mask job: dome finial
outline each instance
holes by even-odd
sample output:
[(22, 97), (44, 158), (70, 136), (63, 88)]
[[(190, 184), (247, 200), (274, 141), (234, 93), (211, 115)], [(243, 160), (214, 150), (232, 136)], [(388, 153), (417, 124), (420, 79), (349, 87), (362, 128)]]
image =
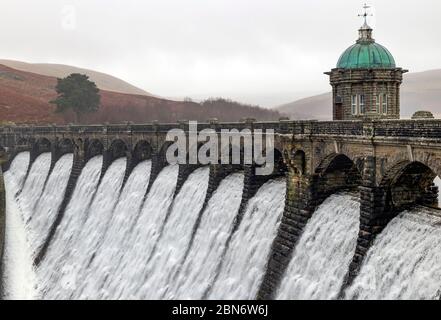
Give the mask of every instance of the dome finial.
[(367, 17), (369, 16), (373, 16), (373, 14), (369, 14), (367, 10), (371, 8), (371, 6), (370, 6), (365, 3), (363, 7), (364, 11), (364, 13), (362, 14), (357, 15), (364, 18), (364, 24), (362, 28), (367, 27), (369, 27), (370, 28), (367, 23)]
[(359, 38), (357, 42), (374, 42), (373, 38), (372, 37), (372, 28), (368, 25), (367, 21), (367, 17), (369, 16), (373, 16), (373, 14), (369, 14), (367, 10), (371, 8), (372, 7), (364, 3), (363, 10), (364, 8), (364, 13), (357, 16), (365, 18), (364, 19), (364, 23), (360, 29), (359, 30)]

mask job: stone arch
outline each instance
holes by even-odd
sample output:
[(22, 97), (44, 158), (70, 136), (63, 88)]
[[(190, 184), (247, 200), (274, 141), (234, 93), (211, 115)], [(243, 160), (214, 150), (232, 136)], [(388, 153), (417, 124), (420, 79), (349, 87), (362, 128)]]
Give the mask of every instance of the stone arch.
[(57, 147), (61, 155), (74, 152), (74, 144), (72, 140), (67, 138), (63, 139), (62, 139), (58, 142)]
[(149, 159), (151, 159), (153, 153), (153, 149), (149, 142), (145, 140), (141, 140), (136, 143), (136, 144), (133, 150), (132, 155), (134, 159), (136, 162), (140, 162)]
[(19, 147), (28, 147), (29, 145), (29, 140), (25, 138), (21, 138), (17, 141), (16, 146)]
[(119, 158), (126, 157), (127, 155), (128, 148), (126, 144), (123, 140), (119, 139), (115, 139), (117, 140), (113, 140), (108, 150), (108, 152), (112, 160), (113, 159), (114, 160)]
[(86, 160), (88, 160), (98, 155), (102, 155), (104, 151), (104, 146), (102, 142), (98, 139), (91, 139), (93, 140), (88, 140), (86, 144)]
[(283, 153), (280, 149), (276, 148), (274, 148), (274, 174), (279, 175), (285, 175), (285, 174), (288, 170), (287, 165), (286, 165)]
[(362, 178), (361, 173), (358, 168), (356, 163), (344, 154), (338, 153), (332, 153), (327, 156), (321, 161), (320, 165), (316, 168), (315, 173), (318, 179), (318, 183), (317, 185), (319, 192), (325, 196), (328, 196), (341, 190), (353, 190), (360, 186)]
[(51, 148), (52, 144), (50, 140), (46, 138), (40, 138), (35, 142), (34, 147), (38, 153), (49, 152), (51, 151)]
[(380, 188), (384, 189), (385, 199), (385, 212), (398, 212), (416, 204), (428, 205), (432, 202), (437, 202), (436, 196), (437, 194), (437, 189), (434, 195), (433, 181), (437, 175), (434, 170), (422, 162), (405, 160), (397, 163), (390, 168), (383, 177), (380, 183)]

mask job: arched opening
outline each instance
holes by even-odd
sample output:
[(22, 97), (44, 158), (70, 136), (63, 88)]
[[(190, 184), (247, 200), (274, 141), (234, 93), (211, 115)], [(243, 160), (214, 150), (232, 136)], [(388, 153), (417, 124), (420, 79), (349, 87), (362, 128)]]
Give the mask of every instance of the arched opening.
[(51, 150), (51, 142), (46, 138), (42, 138), (38, 139), (34, 146), (38, 151), (40, 153), (46, 152), (50, 152)]
[(110, 146), (109, 150), (109, 154), (113, 160), (124, 157), (126, 157), (128, 149), (126, 145), (122, 140), (118, 139), (116, 140), (114, 140)]
[(29, 145), (29, 141), (26, 139), (24, 138), (22, 138), (18, 140), (16, 146), (23, 147), (25, 147)]
[(361, 183), (361, 174), (357, 166), (350, 158), (343, 154), (331, 154), (324, 158), (323, 160), (316, 170), (319, 180), (318, 185), (319, 192), (324, 195), (327, 196), (339, 191), (346, 190), (350, 191), (356, 190)]
[(133, 151), (133, 157), (139, 162), (149, 159), (151, 159), (153, 151), (151, 146), (147, 141), (143, 140), (137, 143)]
[(62, 154), (73, 153), (74, 147), (73, 148), (73, 143), (71, 139), (63, 139), (58, 143), (58, 147), (60, 154)]
[(87, 147), (86, 148), (86, 158), (87, 160), (92, 158), (98, 155), (102, 155), (104, 150), (104, 147), (100, 140), (96, 139), (92, 140), (91, 140), (86, 143)]
[(423, 163), (416, 161), (413, 162), (405, 161), (397, 164), (389, 170), (389, 171), (384, 177), (380, 186), (384, 188), (386, 192), (386, 209), (389, 211), (399, 211), (414, 205), (416, 204), (432, 206), (437, 206), (437, 201), (438, 191), (436, 187), (433, 183), (437, 175), (433, 170)]
[(278, 175), (285, 175), (285, 174), (288, 170), (286, 165), (284, 159), (283, 155), (281, 151), (275, 148), (274, 149), (274, 170), (273, 174)]

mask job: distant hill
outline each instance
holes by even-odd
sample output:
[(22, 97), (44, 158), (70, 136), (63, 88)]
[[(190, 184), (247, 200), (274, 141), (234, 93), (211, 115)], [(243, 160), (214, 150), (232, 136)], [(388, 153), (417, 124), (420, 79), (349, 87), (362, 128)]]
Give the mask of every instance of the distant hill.
[[(441, 69), (422, 72), (405, 74), (403, 83), (401, 89), (401, 117), (406, 118), (411, 117), (416, 110), (424, 110), (431, 111), (437, 117), (441, 118)], [(332, 97), (331, 92), (319, 95), (310, 97), (303, 99), (277, 107), (276, 110), (288, 115), (293, 119), (309, 119), (328, 120), (332, 118)]]
[(11, 68), (15, 69), (58, 78), (63, 78), (73, 73), (79, 73), (88, 75), (90, 79), (96, 83), (98, 88), (105, 90), (131, 94), (148, 95), (153, 95), (118, 78), (104, 73), (72, 66), (59, 64), (39, 63), (29, 63), (18, 61), (0, 59), (0, 63)]
[[(173, 101), (145, 95), (137, 95), (121, 93), (112, 91), (100, 90), (101, 104), (99, 111), (88, 115), (85, 123), (89, 124), (96, 123), (121, 123), (127, 121), (138, 123), (143, 123), (155, 120), (162, 122), (175, 122), (179, 120), (191, 120), (204, 121), (210, 118), (217, 118), (221, 121), (237, 121), (243, 118), (251, 117), (260, 120), (277, 120), (280, 115), (277, 111), (250, 106), (231, 101), (219, 99), (200, 103), (188, 101)], [(65, 116), (55, 113), (55, 106), (49, 102), (56, 97), (55, 87), (57, 82), (57, 78), (14, 69), (0, 64), (0, 124), (5, 122), (24, 123), (55, 123), (60, 124), (73, 122), (74, 116)]]

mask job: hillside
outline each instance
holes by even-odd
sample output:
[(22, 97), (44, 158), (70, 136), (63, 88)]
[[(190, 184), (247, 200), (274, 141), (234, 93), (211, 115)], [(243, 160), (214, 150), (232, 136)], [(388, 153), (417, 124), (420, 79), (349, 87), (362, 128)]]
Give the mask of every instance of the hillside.
[[(403, 83), (401, 89), (401, 117), (406, 118), (411, 117), (414, 112), (418, 110), (426, 110), (430, 111), (437, 117), (441, 117), (441, 69), (422, 72), (405, 74)], [(293, 119), (309, 119), (328, 120), (332, 118), (332, 96), (331, 92), (303, 99), (277, 107), (275, 109), (288, 115)]]
[(0, 59), (0, 64), (19, 70), (38, 74), (52, 77), (63, 78), (72, 73), (79, 73), (88, 75), (91, 80), (95, 82), (100, 89), (110, 91), (132, 94), (147, 95), (153, 95), (126, 82), (113, 76), (103, 73), (87, 69), (80, 68), (72, 66), (59, 64), (37, 63), (29, 63), (18, 61)]
[[(121, 123), (127, 121), (138, 123), (149, 122), (155, 120), (162, 122), (174, 122), (185, 119), (190, 120), (204, 121), (210, 118), (217, 118), (221, 121), (237, 121), (242, 118), (251, 117), (261, 120), (277, 120), (281, 114), (275, 111), (249, 106), (225, 100), (219, 100), (203, 103), (173, 101), (150, 96), (127, 94), (103, 90), (100, 90), (101, 100), (101, 106), (97, 113), (89, 114), (83, 122), (88, 124), (109, 122), (110, 123)], [(55, 105), (48, 103), (56, 97), (55, 87), (57, 82), (57, 78), (14, 69), (0, 64), (0, 122), (29, 123), (55, 123), (60, 124), (73, 122), (74, 116), (65, 116), (55, 113)]]

